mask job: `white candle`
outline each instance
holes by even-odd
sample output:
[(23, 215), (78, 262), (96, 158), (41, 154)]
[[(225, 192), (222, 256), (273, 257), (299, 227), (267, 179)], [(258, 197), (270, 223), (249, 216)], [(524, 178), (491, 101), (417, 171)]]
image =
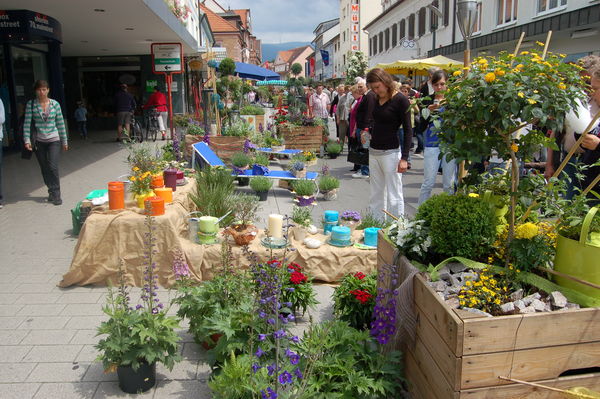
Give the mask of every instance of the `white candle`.
[(270, 214), (268, 220), (268, 232), (270, 237), (277, 238), (282, 238), (283, 218), (283, 216), (278, 214)]

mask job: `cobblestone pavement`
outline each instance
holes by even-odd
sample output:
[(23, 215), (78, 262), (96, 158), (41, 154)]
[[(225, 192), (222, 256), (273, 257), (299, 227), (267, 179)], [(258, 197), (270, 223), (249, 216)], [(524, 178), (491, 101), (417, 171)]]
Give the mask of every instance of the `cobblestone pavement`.
[[(127, 173), (126, 150), (116, 143), (112, 132), (91, 132), (88, 141), (73, 139), (69, 152), (63, 153), (60, 165), (63, 205), (55, 206), (45, 201), (47, 195), (36, 160), (21, 160), (19, 154), (5, 154), (3, 169), (5, 205), (0, 211), (0, 364), (0, 398), (102, 398), (127, 397), (118, 388), (115, 374), (104, 374), (100, 363), (93, 362), (97, 355), (93, 345), (98, 341), (94, 330), (104, 318), (101, 308), (107, 290), (103, 287), (77, 287), (62, 289), (55, 286), (69, 267), (76, 240), (71, 234), (70, 209), (91, 190), (105, 187), (105, 183)], [(157, 387), (139, 397), (169, 398), (210, 398), (206, 382), (210, 372), (204, 354), (185, 331), (181, 331), (183, 360), (170, 372), (159, 366)], [(339, 159), (326, 161), (331, 168), (331, 173), (341, 178), (341, 192), (337, 201), (329, 202), (319, 201), (313, 215), (322, 214), (323, 209), (367, 209), (369, 181), (352, 179), (344, 153)], [(404, 178), (407, 213), (413, 213), (420, 185), (421, 157), (413, 158), (413, 168)], [(291, 211), (292, 199), (288, 191), (275, 187), (261, 213), (263, 226), (267, 215), (274, 212), (285, 213)], [(325, 285), (317, 286), (321, 306), (312, 312), (316, 321), (331, 316), (330, 298), (332, 287)]]

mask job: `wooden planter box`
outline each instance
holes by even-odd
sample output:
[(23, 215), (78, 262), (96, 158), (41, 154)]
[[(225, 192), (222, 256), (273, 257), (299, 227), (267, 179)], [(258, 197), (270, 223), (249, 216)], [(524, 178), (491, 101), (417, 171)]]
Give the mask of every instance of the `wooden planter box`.
[[(423, 276), (417, 275), (414, 279), (414, 307), (417, 318), (416, 339), (414, 345), (398, 345), (404, 354), (406, 375), (413, 398), (439, 399), (460, 398), (563, 398), (562, 394), (543, 389), (499, 380), (498, 375), (563, 389), (583, 387), (600, 391), (600, 307), (556, 312), (491, 317), (484, 317), (461, 310), (449, 308), (436, 292), (430, 288)], [(378, 266), (393, 263), (394, 248), (380, 234), (378, 250)], [(401, 258), (399, 262), (408, 262), (407, 258)]]
[(190, 160), (191, 160), (192, 154), (192, 145), (201, 141), (203, 141), (204, 136), (198, 135), (185, 135), (184, 138), (184, 155), (185, 159)]
[(259, 130), (259, 126), (262, 124), (263, 128), (267, 129), (266, 128), (264, 121), (265, 121), (265, 116), (263, 115), (240, 115), (240, 119), (241, 118), (248, 122), (254, 130)]
[(279, 126), (279, 131), (284, 139), (284, 143), (287, 149), (297, 149), (305, 151), (310, 151), (315, 153), (319, 153), (323, 140), (323, 130), (321, 126)]
[(235, 153), (243, 151), (244, 145), (246, 138), (242, 137), (224, 136), (210, 136), (209, 141), (210, 139), (209, 146), (226, 164)]

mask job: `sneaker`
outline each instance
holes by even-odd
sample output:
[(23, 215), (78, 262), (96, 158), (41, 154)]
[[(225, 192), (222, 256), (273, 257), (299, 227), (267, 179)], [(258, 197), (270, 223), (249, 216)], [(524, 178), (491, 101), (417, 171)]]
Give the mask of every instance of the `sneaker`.
[(162, 134), (162, 139), (163, 141), (166, 140), (166, 134)]
[(61, 198), (59, 197), (52, 199), (52, 203), (57, 206), (60, 205), (62, 205), (63, 202)]
[(352, 178), (361, 179), (368, 179), (369, 177), (369, 175), (364, 175), (361, 173), (354, 173), (356, 174), (352, 174)]

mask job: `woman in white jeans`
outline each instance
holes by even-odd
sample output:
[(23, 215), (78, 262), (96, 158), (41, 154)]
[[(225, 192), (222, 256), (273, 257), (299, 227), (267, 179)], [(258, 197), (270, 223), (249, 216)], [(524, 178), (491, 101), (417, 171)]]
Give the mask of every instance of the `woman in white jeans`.
[[(373, 126), (370, 136), (369, 164), (370, 176), (370, 209), (375, 217), (384, 218), (383, 209), (396, 216), (404, 215), (404, 204), (401, 174), (407, 171), (408, 165), (407, 161), (412, 140), (412, 131), (411, 118), (409, 110), (409, 99), (397, 91), (395, 83), (391, 75), (379, 68), (374, 68), (367, 75), (366, 79), (372, 91), (378, 96), (373, 111)], [(404, 132), (404, 142), (400, 144), (397, 132), (402, 125)], [(368, 132), (360, 139), (365, 143), (367, 139)]]
[[(424, 132), (424, 179), (420, 190), (419, 201), (419, 205), (429, 198), (433, 189), (440, 164), (440, 151), (438, 137), (432, 122)], [(443, 112), (443, 92), (446, 88), (447, 75), (445, 71), (440, 70), (433, 73), (431, 80), (434, 91), (434, 99), (432, 104), (428, 105), (430, 112)], [(450, 194), (454, 193), (457, 175), (457, 165), (455, 160), (447, 160), (446, 155), (441, 158), (442, 173), (443, 177), (443, 190)]]

